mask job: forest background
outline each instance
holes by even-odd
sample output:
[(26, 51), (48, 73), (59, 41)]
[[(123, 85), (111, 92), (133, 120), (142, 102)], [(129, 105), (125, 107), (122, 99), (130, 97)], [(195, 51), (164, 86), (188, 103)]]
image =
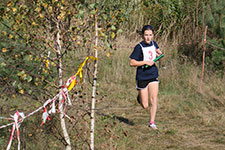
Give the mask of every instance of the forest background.
[[(141, 149), (194, 149), (198, 150), (225, 149), (225, 132), (224, 128), (225, 118), (225, 83), (225, 2), (221, 0), (132, 0), (128, 1), (112, 0), (6, 0), (0, 0), (0, 89), (1, 93), (0, 100), (0, 126), (10, 123), (7, 119), (17, 111), (27, 114), (41, 107), (49, 98), (53, 98), (61, 89), (66, 80), (78, 71), (79, 64), (83, 62), (87, 56), (99, 57), (97, 61), (88, 61), (84, 66), (82, 72), (82, 83), (77, 75), (78, 83), (69, 93), (72, 106), (65, 106), (67, 117), (61, 116), (62, 110), (55, 114), (50, 115), (51, 120), (47, 120), (45, 124), (41, 127), (43, 109), (23, 121), (19, 128), (21, 145), (20, 149), (67, 149), (68, 145), (73, 149), (92, 149), (90, 136), (91, 132), (91, 115), (93, 110), (95, 114), (95, 149), (122, 149), (126, 150)], [(152, 131), (147, 126), (149, 119), (149, 112), (141, 108), (136, 101), (137, 92), (135, 88), (135, 68), (129, 67), (129, 56), (135, 46), (141, 39), (139, 33), (142, 26), (150, 23), (155, 28), (155, 39), (165, 55), (157, 64), (160, 72), (160, 86), (158, 112), (156, 121), (159, 127), (159, 131)], [(6, 149), (10, 138), (11, 127), (0, 128), (0, 149)], [(15, 134), (12, 143), (11, 149), (17, 149), (18, 142)], [(65, 129), (68, 134), (70, 145), (65, 137)], [(93, 98), (97, 108), (93, 108)], [(64, 119), (65, 128), (61, 126)], [(206, 30), (206, 40), (204, 40), (205, 34)]]

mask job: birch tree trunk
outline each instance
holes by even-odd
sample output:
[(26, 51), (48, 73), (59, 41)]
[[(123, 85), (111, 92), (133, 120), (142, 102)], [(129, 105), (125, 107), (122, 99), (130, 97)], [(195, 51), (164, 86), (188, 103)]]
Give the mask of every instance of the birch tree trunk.
[[(90, 146), (91, 150), (94, 150), (94, 133), (95, 129), (94, 131), (95, 125), (95, 105), (96, 101), (95, 97), (96, 95), (96, 91), (97, 75), (97, 60), (95, 60), (94, 69), (94, 77), (93, 81), (92, 94), (92, 98), (91, 113), (91, 130), (90, 139), (91, 141)], [(95, 16), (95, 47), (99, 46), (98, 45), (98, 29), (97, 14)], [(98, 52), (96, 48), (95, 49), (95, 57), (98, 58)]]
[[(59, 70), (58, 68), (59, 80), (59, 87), (62, 87), (63, 83), (62, 74), (63, 76), (62, 67), (62, 52), (60, 38), (60, 33), (59, 22), (57, 22), (57, 34), (56, 39), (58, 55), (57, 58), (58, 56)], [(60, 117), (61, 127), (63, 132), (64, 138), (67, 144), (66, 146), (66, 150), (71, 150), (71, 147), (70, 138), (67, 131), (65, 121), (63, 108), (63, 104), (61, 107), (59, 107), (60, 111)], [(59, 96), (59, 105), (61, 105), (62, 103), (63, 97), (61, 93)], [(61, 92), (62, 88), (61, 90), (60, 88), (60, 94)]]

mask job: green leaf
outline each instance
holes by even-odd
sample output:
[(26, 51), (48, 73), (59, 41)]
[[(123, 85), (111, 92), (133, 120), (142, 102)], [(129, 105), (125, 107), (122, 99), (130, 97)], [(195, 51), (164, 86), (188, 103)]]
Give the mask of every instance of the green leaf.
[(89, 13), (94, 14), (97, 12), (94, 10), (93, 10)]
[(23, 71), (20, 72), (16, 74), (19, 76), (21, 76), (26, 73)]
[(116, 30), (116, 28), (113, 24), (111, 27), (112, 30)]
[(1, 67), (5, 67), (6, 65), (3, 61), (0, 65)]
[(121, 29), (120, 29), (116, 32), (121, 33), (124, 31)]
[(105, 14), (102, 15), (102, 16), (104, 20), (107, 20), (108, 18), (109, 17)]
[(35, 105), (37, 107), (39, 107), (41, 104), (38, 102), (36, 102)]
[(22, 84), (20, 82), (17, 86), (17, 87), (20, 91), (22, 88)]
[(95, 6), (95, 4), (90, 4), (90, 6), (89, 4), (90, 8), (94, 8)]
[(32, 90), (28, 90), (28, 94), (32, 94)]
[(30, 82), (32, 81), (32, 77), (31, 76), (27, 76), (27, 81)]
[(15, 81), (11, 84), (14, 86), (16, 86), (17, 81)]
[(106, 42), (106, 46), (109, 48), (111, 48), (112, 47), (110, 43)]
[(79, 14), (82, 15), (84, 14), (84, 11), (83, 10), (79, 10)]

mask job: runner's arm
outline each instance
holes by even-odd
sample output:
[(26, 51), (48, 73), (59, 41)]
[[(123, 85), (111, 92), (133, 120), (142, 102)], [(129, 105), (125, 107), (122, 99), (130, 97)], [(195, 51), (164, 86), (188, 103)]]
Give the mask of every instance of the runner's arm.
[(156, 55), (157, 57), (161, 55), (162, 53), (163, 52), (159, 49), (156, 49)]
[(130, 66), (135, 67), (144, 66), (142, 65), (147, 65), (152, 66), (154, 63), (154, 61), (138, 61), (134, 59), (130, 59)]

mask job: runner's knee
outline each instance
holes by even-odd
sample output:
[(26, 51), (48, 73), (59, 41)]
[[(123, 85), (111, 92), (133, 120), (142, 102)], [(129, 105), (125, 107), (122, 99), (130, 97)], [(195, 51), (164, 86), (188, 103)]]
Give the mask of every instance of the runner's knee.
[(157, 103), (157, 98), (153, 97), (155, 98), (150, 98), (151, 105), (153, 105)]

